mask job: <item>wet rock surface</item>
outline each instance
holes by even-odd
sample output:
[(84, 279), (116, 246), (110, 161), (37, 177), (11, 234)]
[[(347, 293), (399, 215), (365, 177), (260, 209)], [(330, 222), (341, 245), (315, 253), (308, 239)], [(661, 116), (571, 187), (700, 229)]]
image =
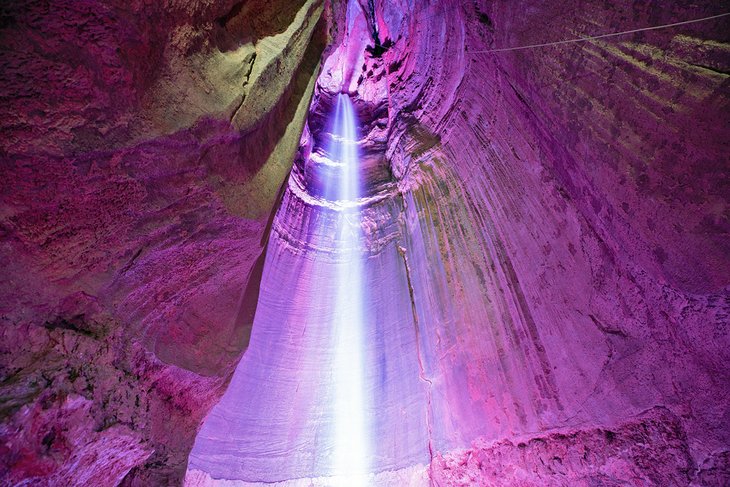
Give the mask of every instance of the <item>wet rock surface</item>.
[(688, 485), (698, 473), (687, 447), (687, 440), (677, 418), (662, 409), (655, 409), (642, 414), (615, 429), (580, 429), (518, 440), (504, 440), (491, 443), (475, 443), (471, 449), (448, 453), (435, 459), (432, 470), (434, 485), (465, 486), (481, 485), (488, 486), (540, 486), (645, 485), (662, 485), (671, 486)]
[[(390, 161), (405, 203), (406, 245), (415, 306), (424, 331), (421, 342), (427, 376), (433, 381), (433, 452), (462, 448), (478, 437), (488, 442), (539, 431), (616, 424), (657, 405), (670, 409), (688, 435), (681, 446), (697, 465), (727, 449), (728, 258), (727, 118), (720, 107), (728, 106), (726, 18), (603, 41), (495, 53), (479, 52), (676, 22), (720, 13), (714, 5), (677, 5), (661, 12), (631, 4), (583, 3), (578, 9), (532, 1), (516, 6), (485, 1), (478, 5), (440, 5), (411, 14), (417, 26), (383, 6), (380, 29), (396, 41), (382, 59), (398, 68), (389, 74), (391, 126)], [(665, 457), (668, 481), (683, 485), (697, 477), (673, 477), (678, 467)], [(701, 57), (706, 65), (723, 64), (721, 69), (700, 69), (693, 60)], [(498, 482), (488, 473), (472, 482)], [(432, 465), (435, 479), (442, 464)], [(550, 482), (571, 484), (554, 476)]]
[[(343, 2), (250, 2), (93, 3), (89, 2), (12, 2), (3, 7), (0, 40), (2, 163), (1, 250), (0, 479), (11, 484), (28, 478), (46, 484), (161, 485), (180, 483), (189, 451), (204, 416), (220, 398), (247, 343), (260, 290), (272, 299), (261, 334), (281, 331), (281, 308), (295, 314), (313, 303), (291, 304), (282, 281), (258, 287), (265, 258), (301, 266), (292, 282), (313, 290), (316, 273), (305, 271), (316, 255), (330, 252), (336, 238), (320, 228), (333, 214), (323, 200), (311, 155), (327, 132), (326, 118), (337, 92), (351, 93), (361, 121), (363, 164), (371, 200), (365, 206), (365, 246), (380, 270), (373, 279), (392, 329), (373, 331), (373, 344), (389, 336), (390, 374), (380, 432), (392, 440), (379, 466), (394, 473), (390, 485), (426, 483), (421, 463), (437, 485), (726, 485), (728, 481), (730, 261), (728, 209), (728, 77), (730, 58), (727, 18), (593, 41), (513, 51), (488, 51), (671, 23), (723, 13), (718, 2), (635, 3), (580, 2), (359, 2), (366, 16), (348, 37)], [(268, 220), (293, 160), (294, 168), (278, 219)], [(406, 392), (412, 412), (407, 421), (397, 421), (398, 390)], [(326, 9), (331, 45), (318, 69), (326, 25), (317, 20)], [(292, 466), (297, 476), (320, 477), (316, 462)], [(280, 248), (273, 255), (261, 256), (270, 229)], [(294, 409), (312, 400), (304, 395), (287, 397)], [(204, 472), (189, 482), (213, 483)]]

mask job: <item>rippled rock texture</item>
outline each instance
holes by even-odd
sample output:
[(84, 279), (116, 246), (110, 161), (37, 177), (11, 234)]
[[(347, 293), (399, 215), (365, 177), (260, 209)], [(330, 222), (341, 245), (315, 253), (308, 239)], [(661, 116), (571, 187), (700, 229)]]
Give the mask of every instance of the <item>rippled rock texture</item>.
[[(217, 460), (192, 456), (189, 485), (208, 485), (215, 478), (276, 481), (330, 474), (311, 417), (328, 399), (294, 384), (327, 385), (326, 358), (301, 355), (303, 342), (327, 357), (326, 335), (298, 328), (297, 313), (327, 313), (327, 266), (334, 236), (326, 230), (337, 215), (323, 196), (316, 154), (336, 92), (350, 92), (360, 118), (362, 165), (368, 186), (362, 227), (375, 317), (367, 343), (380, 381), (373, 465), (383, 485), (522, 485), (727, 485), (730, 436), (730, 297), (728, 102), (730, 59), (728, 17), (612, 38), (512, 51), (488, 51), (684, 21), (723, 13), (719, 2), (464, 2), (361, 1), (357, 2), (178, 2), (11, 2), (2, 8), (2, 183), (0, 308), (2, 312), (0, 475), (7, 484), (30, 478), (51, 484), (160, 485), (179, 483), (197, 430), (209, 409), (218, 402), (244, 348), (256, 313), (250, 353), (244, 354), (228, 395), (245, 390), (244, 408), (232, 410), (224, 400), (208, 419), (241, 428), (225, 455), (246, 460), (235, 472), (212, 471)], [(266, 224), (293, 159), (295, 165), (270, 226)], [(326, 30), (331, 43), (318, 68)], [(281, 410), (267, 408), (273, 392)], [(349, 25), (348, 8), (362, 13)]]
[(0, 62), (2, 127), (0, 297), (2, 322), (0, 346), (0, 484), (11, 485), (24, 480), (42, 485), (179, 485), (196, 431), (205, 413), (218, 400), (247, 342), (255, 306), (266, 225), (296, 149), (325, 38), (322, 2), (143, 1), (71, 1), (3, 2)]
[[(667, 483), (682, 485), (690, 478), (669, 474), (685, 468), (693, 472), (728, 449), (728, 270), (728, 74), (727, 18), (613, 39), (509, 52), (477, 52), (667, 23), (721, 13), (715, 4), (675, 4), (666, 10), (633, 3), (582, 2), (579, 6), (542, 2), (488, 3), (414, 9), (413, 19), (405, 22), (400, 9), (382, 6), (381, 32), (395, 41), (382, 58), (396, 69), (389, 74), (391, 126), (391, 165), (405, 204), (403, 232), (427, 373), (432, 382), (432, 440), (434, 453), (465, 447), (478, 438), (485, 443), (556, 429), (575, 431), (579, 438), (596, 427), (632, 428), (636, 417), (654, 406), (664, 406), (678, 417), (690, 463), (675, 466), (660, 453), (671, 445), (659, 434), (650, 448), (651, 461), (666, 465)], [(511, 482), (544, 485), (525, 464), (527, 478), (513, 477)], [(476, 484), (499, 484), (492, 473), (474, 479)], [(433, 476), (448, 485), (449, 476), (437, 473), (445, 464), (435, 462)], [(605, 475), (604, 482), (626, 482), (627, 477)], [(570, 485), (571, 477), (556, 476), (552, 483)], [(507, 463), (524, 457), (508, 452)], [(474, 454), (490, 455), (478, 445)]]
[[(331, 281), (316, 265), (336, 243), (321, 222), (333, 218), (322, 187), (328, 173), (318, 155), (335, 92), (350, 92), (361, 117), (362, 172), (368, 183), (363, 220), (369, 282), (377, 317), (366, 342), (378, 357), (368, 364), (368, 388), (376, 402), (371, 465), (380, 473), (429, 462), (431, 479), (439, 485), (557, 485), (640, 482), (657, 485), (685, 485), (696, 480), (703, 463), (724, 457), (728, 444), (728, 358), (727, 129), (728, 46), (723, 34), (727, 19), (611, 39), (517, 51), (485, 51), (668, 23), (717, 14), (717, 7), (678, 6), (664, 11), (632, 5), (581, 4), (580, 8), (524, 2), (519, 5), (438, 3), (429, 7), (421, 4), (361, 2), (364, 15), (339, 20), (346, 32), (323, 64), (298, 159), (274, 225), (265, 274), (278, 276), (262, 286), (262, 302), (269, 303), (256, 319), (250, 358), (244, 358), (227, 394), (202, 431), (190, 463), (215, 478), (273, 482), (332, 473), (326, 430), (334, 428), (326, 377), (315, 376), (327, 362), (325, 338), (312, 338), (305, 314), (328, 309)], [(238, 409), (237, 402), (252, 395), (259, 372), (266, 376), (268, 390), (256, 395), (257, 404)], [(295, 289), (293, 302), (280, 294), (282, 282)], [(537, 468), (545, 456), (564, 467)], [(544, 448), (512, 446), (515, 437)], [(352, 47), (365, 36), (367, 49)], [(327, 321), (320, 313), (310, 326)], [(603, 450), (595, 459), (584, 452)], [(299, 397), (301, 388), (317, 392)]]

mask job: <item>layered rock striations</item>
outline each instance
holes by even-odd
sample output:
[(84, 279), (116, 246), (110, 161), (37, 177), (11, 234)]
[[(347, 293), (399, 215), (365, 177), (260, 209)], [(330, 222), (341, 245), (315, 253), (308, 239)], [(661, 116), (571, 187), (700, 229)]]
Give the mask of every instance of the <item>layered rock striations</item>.
[[(362, 344), (362, 367), (363, 411), (366, 434), (363, 438), (352, 437), (347, 447), (364, 453), (367, 469), (381, 476), (371, 482), (399, 484), (414, 475), (424, 481), (424, 465), (429, 462), (428, 391), (419, 367), (418, 332), (414, 319), (407, 271), (403, 264), (400, 221), (402, 205), (386, 156), (388, 113), (386, 77), (367, 75), (368, 67), (382, 71), (383, 63), (366, 50), (371, 39), (365, 10), (357, 2), (349, 2), (346, 15), (335, 25), (343, 29), (332, 34), (336, 41), (325, 57), (294, 166), (272, 225), (250, 345), (233, 376), (225, 395), (205, 420), (192, 451), (185, 486), (232, 484), (332, 485), (333, 477), (343, 473), (337, 462), (340, 431), (350, 431), (340, 416), (343, 399), (337, 389), (339, 354), (360, 354), (355, 348), (339, 351), (342, 328), (357, 326), (356, 308), (339, 317), (337, 309), (342, 286), (358, 290), (363, 304), (363, 331)], [(357, 169), (362, 186), (353, 199), (340, 198), (346, 161), (338, 160), (330, 147), (337, 138), (335, 107), (345, 92), (357, 113)], [(362, 260), (362, 281), (353, 277), (344, 285), (338, 277), (343, 265), (354, 258)], [(348, 302), (356, 298), (345, 289)], [(344, 486), (353, 481), (339, 480)]]
[(296, 149), (326, 33), (322, 2), (142, 2), (6, 2), (2, 7), (0, 67), (2, 82), (2, 183), (0, 308), (2, 317), (1, 370), (0, 483), (33, 482), (44, 485), (173, 485), (180, 482), (196, 431), (205, 413), (218, 399), (248, 341), (260, 275), (259, 261), (269, 215)]
[[(384, 450), (374, 448), (372, 464), (381, 485), (404, 483), (396, 471), (430, 462), (430, 480), (439, 485), (564, 485), (639, 482), (655, 485), (724, 484), (727, 470), (727, 322), (728, 318), (727, 177), (727, 39), (723, 38), (724, 19), (608, 39), (508, 51), (499, 50), (690, 20), (722, 13), (713, 5), (675, 7), (660, 13), (632, 5), (585, 4), (579, 8), (526, 2), (520, 5), (440, 3), (430, 6), (393, 2), (360, 3), (363, 16), (334, 18), (348, 28), (325, 60), (291, 180), (274, 223), (271, 248), (277, 257), (315, 263), (335, 243), (325, 229), (335, 227), (323, 186), (328, 174), (316, 148), (326, 138), (332, 101), (339, 91), (350, 93), (361, 118), (362, 177), (368, 182), (362, 216), (367, 262), (380, 316), (367, 339), (380, 357), (368, 366), (374, 396), (379, 372), (402, 359), (386, 376), (402, 394), (379, 398), (374, 413), (386, 428), (373, 430)], [(244, 360), (238, 373), (251, 379), (245, 389), (233, 390), (212, 415), (193, 466), (199, 467), (190, 485), (206, 485), (212, 478), (275, 482), (309, 476), (316, 485), (327, 485), (329, 445), (316, 427), (303, 434), (295, 426), (306, 419), (273, 410), (266, 422), (297, 439), (295, 451), (312, 453), (316, 459), (287, 455), (286, 447), (252, 425), (257, 405), (240, 431), (236, 400), (256, 391)], [(287, 311), (256, 316), (265, 356), (297, 356), (274, 345), (285, 336), (298, 353), (307, 348), (305, 326), (291, 328)], [(293, 264), (271, 264), (265, 269), (306, 297), (295, 309), (328, 308), (316, 296), (332, 294), (325, 273), (299, 271)], [(327, 377), (301, 378), (299, 367), (318, 371), (325, 363), (280, 363), (267, 382), (276, 390), (298, 387), (326, 390)], [(422, 422), (407, 423), (409, 435), (400, 430), (403, 421), (389, 411), (414, 401)], [(319, 425), (333, 421), (321, 408), (290, 396)], [(365, 39), (366, 48), (353, 48), (353, 39)], [(279, 296), (272, 283), (262, 295)], [(234, 446), (248, 441), (265, 450)], [(315, 392), (321, 405), (329, 396)], [(274, 453), (271, 466), (261, 459)], [(388, 346), (401, 343), (398, 355)]]
[[(578, 480), (559, 469), (532, 475), (530, 452), (504, 439), (537, 438), (562, 461), (561, 442), (543, 432), (555, 430), (578, 436), (577, 442), (602, 444), (600, 428), (650, 429), (639, 420), (645, 412), (663, 406), (680, 430), (677, 436), (652, 435), (652, 444), (641, 454), (666, 467), (664, 481), (650, 475), (649, 459), (624, 458), (628, 471), (648, 470), (638, 476), (655, 485), (684, 485), (697, 479), (705, 463), (725, 465), (728, 447), (728, 267), (727, 107), (728, 69), (727, 18), (602, 40), (513, 51), (485, 51), (562, 40), (712, 16), (723, 12), (714, 3), (678, 5), (663, 10), (631, 4), (582, 3), (580, 7), (534, 2), (439, 5), (424, 9), (382, 5), (377, 11), (380, 31), (395, 43), (382, 57), (389, 67), (390, 163), (404, 201), (404, 236), (427, 376), (432, 381), (432, 440), (434, 453), (474, 446), (432, 466), (433, 479), (446, 486), (459, 479), (461, 485), (571, 485)], [(514, 478), (490, 467), (471, 469), (470, 484), (440, 470), (501, 451), (507, 464), (526, 462)], [(627, 482), (634, 475), (597, 469), (580, 474), (583, 482)], [(662, 455), (665, 448), (679, 448), (677, 465)], [(723, 485), (721, 474), (708, 485)]]
[[(343, 91), (351, 97), (360, 121), (362, 254), (367, 258), (367, 380), (373, 441), (369, 461), (377, 485), (726, 485), (728, 481), (730, 250), (728, 246), (728, 17), (575, 43), (541, 44), (716, 16), (723, 10), (716, 2), (521, 2), (257, 2), (143, 4), (35, 3), (2, 7), (3, 136), (2, 231), (2, 435), (3, 481), (152, 485), (178, 482), (204, 414), (218, 402), (253, 329), (250, 344), (223, 399), (209, 415), (190, 458), (187, 485), (208, 485), (218, 480), (327, 483), (332, 470), (331, 330), (311, 325), (329, 320), (342, 213), (325, 191), (332, 165), (322, 155), (335, 98)], [(327, 27), (330, 44), (317, 68)], [(275, 203), (292, 159), (293, 170)]]

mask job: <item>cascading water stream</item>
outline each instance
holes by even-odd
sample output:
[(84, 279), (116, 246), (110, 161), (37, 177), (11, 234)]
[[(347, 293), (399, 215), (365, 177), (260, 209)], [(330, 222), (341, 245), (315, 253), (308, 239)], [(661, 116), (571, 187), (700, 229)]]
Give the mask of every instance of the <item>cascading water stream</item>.
[(374, 473), (411, 465), (424, 457), (423, 390), (419, 380), (406, 281), (395, 245), (373, 252), (371, 237), (363, 233), (365, 191), (361, 179), (358, 124), (352, 100), (345, 94), (336, 94), (328, 125), (307, 164), (315, 180), (320, 181), (320, 200), (303, 200), (295, 179), (291, 180), (274, 221), (267, 251), (259, 301), (250, 343), (221, 402), (215, 406), (203, 425), (190, 456), (189, 468), (213, 479), (232, 479), (266, 483), (314, 477), (327, 478), (317, 485), (372, 486)]
[(361, 215), (358, 206), (354, 204), (361, 193), (357, 145), (356, 120), (353, 105), (348, 95), (338, 94), (333, 126), (327, 152), (333, 163), (340, 166), (325, 183), (325, 193), (342, 205), (336, 231), (337, 235), (339, 260), (336, 275), (336, 298), (332, 330), (335, 338), (334, 351), (335, 357), (333, 369), (335, 389), (334, 446), (334, 470), (339, 485), (346, 486), (364, 485), (364, 476), (368, 471), (367, 461), (370, 451), (366, 415), (369, 399), (365, 391), (364, 329), (365, 325), (363, 299), (365, 291), (364, 287)]

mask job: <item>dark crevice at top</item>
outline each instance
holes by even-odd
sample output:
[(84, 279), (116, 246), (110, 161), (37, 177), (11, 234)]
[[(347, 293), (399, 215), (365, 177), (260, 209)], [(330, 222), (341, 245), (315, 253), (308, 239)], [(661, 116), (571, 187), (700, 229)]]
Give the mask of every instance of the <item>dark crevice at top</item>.
[(244, 1), (237, 2), (228, 13), (218, 18), (217, 22), (221, 27), (225, 27), (227, 23), (238, 15), (241, 11), (243, 7), (246, 2)]
[(376, 19), (375, 12), (374, 0), (368, 0), (368, 10), (367, 14), (370, 20), (372, 28), (372, 36), (374, 41), (376, 45), (380, 45), (379, 34), (377, 28), (377, 23)]
[(494, 28), (493, 22), (491, 18), (485, 13), (483, 12), (477, 7), (476, 12), (477, 20), (482, 24), (486, 26), (489, 30), (493, 30)]
[(368, 0), (368, 8), (366, 14), (371, 25), (372, 31), (371, 33), (374, 44), (373, 46), (367, 46), (366, 50), (372, 57), (377, 58), (381, 57), (393, 44), (392, 40), (387, 39), (383, 42), (380, 41), (377, 25), (377, 21), (375, 13), (375, 9), (374, 0)]
[(478, 12), (478, 18), (479, 22), (489, 27), (493, 27), (492, 21), (491, 20), (487, 14), (480, 12)]
[(85, 316), (81, 314), (68, 319), (60, 317), (52, 321), (48, 321), (44, 323), (44, 328), (51, 330), (60, 329), (74, 332), (93, 338), (99, 338), (99, 335), (93, 331), (88, 329), (85, 323)]
[(369, 53), (371, 57), (376, 58), (380, 58), (389, 48), (393, 46), (392, 40), (387, 37), (385, 41), (381, 44), (376, 38), (376, 42), (374, 46), (367, 46), (365, 50)]

